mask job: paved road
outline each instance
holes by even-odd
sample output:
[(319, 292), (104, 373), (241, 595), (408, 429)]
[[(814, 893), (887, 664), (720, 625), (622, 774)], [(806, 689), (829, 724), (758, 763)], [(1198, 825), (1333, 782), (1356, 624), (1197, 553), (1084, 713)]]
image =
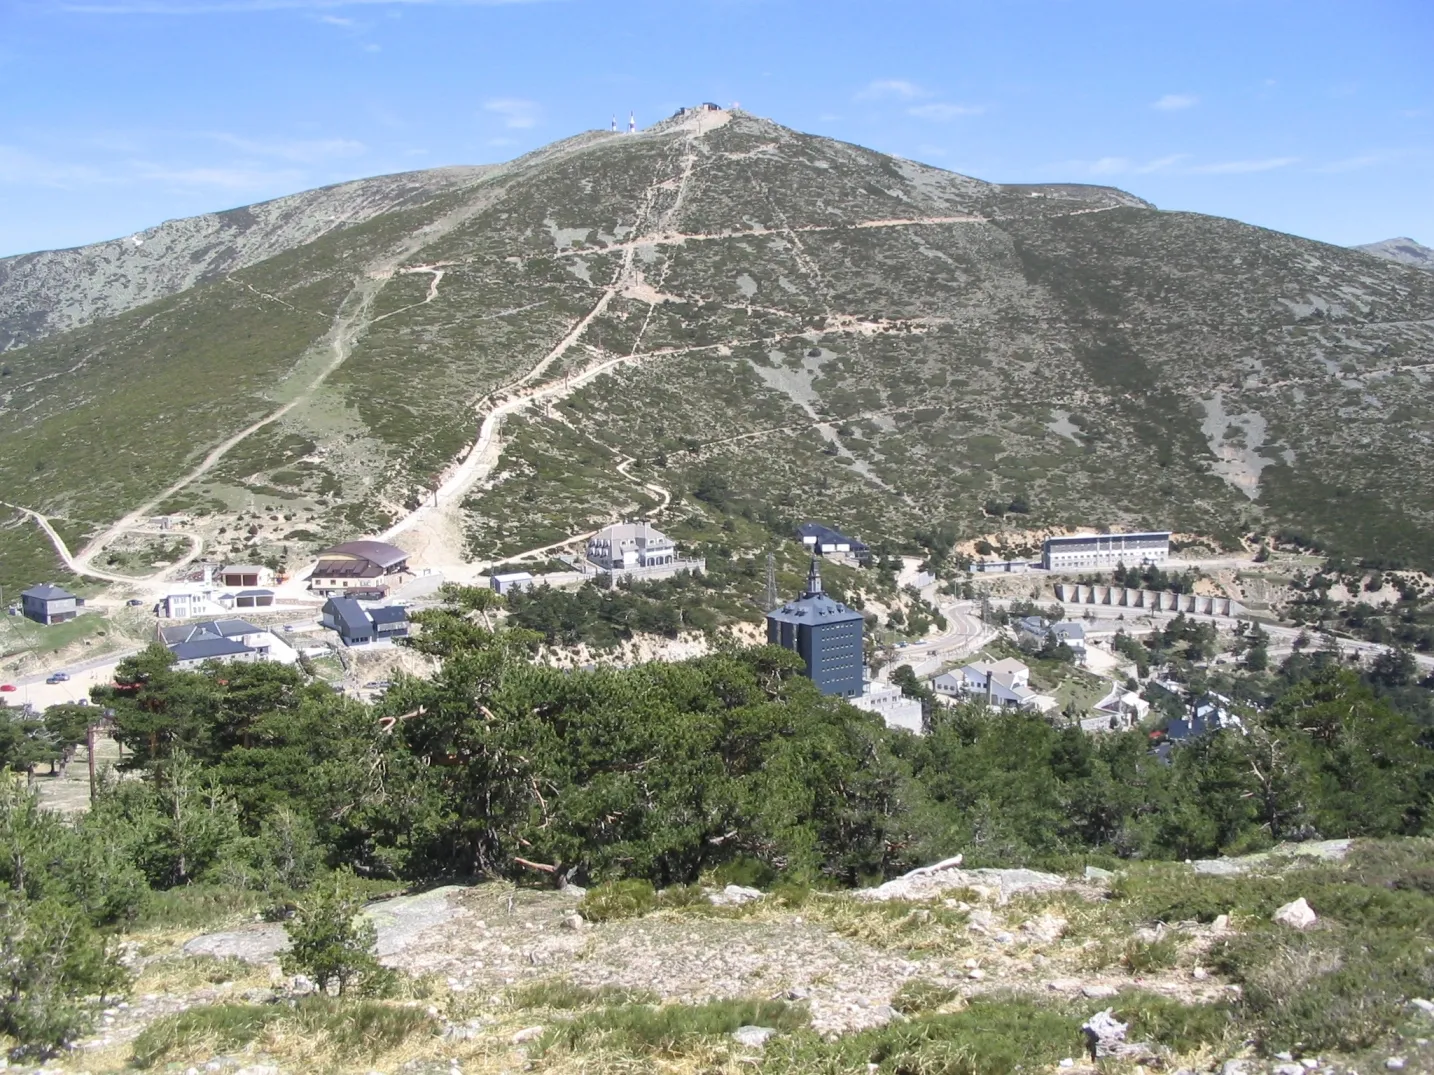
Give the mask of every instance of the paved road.
[(909, 664), (918, 676), (929, 675), (940, 670), (941, 666), (949, 661), (977, 650), (995, 636), (996, 632), (986, 627), (974, 613), (972, 601), (952, 601), (938, 606), (941, 613), (948, 621), (948, 631), (940, 636), (893, 651), (893, 667)]

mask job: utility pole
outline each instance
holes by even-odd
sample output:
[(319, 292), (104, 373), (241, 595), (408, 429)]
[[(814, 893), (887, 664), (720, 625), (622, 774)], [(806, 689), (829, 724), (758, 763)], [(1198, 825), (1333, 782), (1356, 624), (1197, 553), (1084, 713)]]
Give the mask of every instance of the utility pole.
[(775, 575), (775, 556), (773, 552), (768, 552), (766, 559), (766, 596), (765, 611), (771, 611), (778, 605)]
[(86, 731), (87, 759), (90, 803), (93, 807), (96, 794), (96, 767), (95, 760), (96, 738), (96, 725), (92, 722), (88, 722)]

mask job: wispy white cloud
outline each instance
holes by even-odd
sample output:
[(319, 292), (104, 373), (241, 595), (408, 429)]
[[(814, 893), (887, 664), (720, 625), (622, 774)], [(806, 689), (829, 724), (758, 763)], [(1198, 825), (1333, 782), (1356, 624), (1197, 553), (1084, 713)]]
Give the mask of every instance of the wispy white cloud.
[(1167, 94), (1152, 103), (1151, 107), (1156, 110), (1167, 111), (1174, 111), (1188, 109), (1199, 103), (1199, 97), (1192, 94)]
[(208, 136), (215, 141), (254, 156), (274, 158), (299, 163), (316, 163), (321, 161), (358, 156), (368, 151), (363, 143), (351, 139), (335, 138), (311, 140), (278, 140), (264, 141), (251, 139), (227, 133), (215, 133)]
[(915, 100), (931, 96), (930, 92), (911, 81), (903, 79), (878, 79), (870, 82), (854, 95), (856, 100)]
[(507, 128), (524, 129), (535, 127), (539, 121), (541, 113), (540, 106), (534, 101), (518, 98), (494, 98), (484, 102), (484, 110), (500, 117)]
[(179, 187), (220, 189), (230, 191), (250, 191), (269, 190), (279, 187), (294, 187), (304, 182), (304, 173), (295, 169), (269, 169), (234, 167), (180, 167), (140, 161), (132, 163), (135, 176), (141, 179), (160, 182)]
[(984, 106), (976, 106), (939, 102), (933, 102), (908, 108), (907, 113), (913, 117), (940, 122), (947, 122), (960, 117), (980, 115), (985, 111)]
[(325, 24), (346, 28), (354, 27), (356, 24), (355, 20), (351, 18), (325, 14), (317, 17), (319, 21)]
[(1242, 174), (1263, 172), (1283, 168), (1299, 162), (1299, 157), (1274, 157), (1249, 160), (1240, 160), (1214, 163), (1192, 167), (1189, 171), (1196, 174)]
[(69, 164), (53, 161), (16, 147), (0, 145), (0, 184), (50, 187), (64, 189), (113, 181), (113, 176), (103, 169), (87, 165)]
[(1105, 157), (1089, 163), (1085, 166), (1085, 170), (1091, 175), (1118, 175), (1130, 171), (1132, 166), (1129, 159), (1121, 157)]
[(1376, 166), (1385, 162), (1389, 158), (1385, 155), (1377, 154), (1368, 154), (1331, 162), (1315, 168), (1314, 171), (1322, 173), (1337, 173), (1354, 171)]
[(325, 10), (361, 6), (493, 6), (507, 4), (541, 2), (541, 0), (63, 0), (54, 7), (67, 12), (103, 15), (193, 15), (291, 10)]

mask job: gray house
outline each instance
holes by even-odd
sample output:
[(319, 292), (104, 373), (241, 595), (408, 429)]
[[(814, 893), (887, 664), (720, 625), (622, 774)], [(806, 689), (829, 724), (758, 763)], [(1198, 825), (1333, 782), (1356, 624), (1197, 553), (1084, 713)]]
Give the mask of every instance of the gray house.
[(393, 605), (366, 610), (357, 600), (350, 597), (332, 597), (324, 604), (320, 618), (322, 625), (336, 631), (345, 646), (362, 645), (382, 640), (406, 637), (408, 632), (407, 610)]
[(211, 635), (204, 635), (191, 641), (182, 642), (169, 646), (176, 659), (175, 667), (180, 670), (195, 670), (210, 660), (255, 662), (261, 660), (263, 656), (260, 652), (234, 639)]
[(49, 625), (74, 619), (77, 615), (77, 608), (84, 606), (84, 600), (59, 587), (46, 583), (21, 592), (22, 612), (25, 617), (43, 625)]

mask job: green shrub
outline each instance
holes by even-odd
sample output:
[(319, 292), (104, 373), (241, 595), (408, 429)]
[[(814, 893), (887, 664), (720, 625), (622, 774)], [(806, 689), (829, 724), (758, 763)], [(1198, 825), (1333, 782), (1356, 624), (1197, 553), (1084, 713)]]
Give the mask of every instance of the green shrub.
[(128, 976), (102, 939), (75, 908), (50, 899), (33, 901), (12, 890), (0, 890), (0, 1032), (16, 1040), (19, 1055), (49, 1055), (73, 1040), (88, 1027), (97, 1008), (128, 985)]
[(1158, 994), (1122, 991), (1114, 1015), (1130, 1024), (1129, 1041), (1153, 1041), (1178, 1053), (1192, 1052), (1204, 1045), (1217, 1046), (1239, 1035), (1235, 1009), (1229, 1004), (1186, 1004)]
[(1179, 938), (1172, 934), (1148, 941), (1132, 938), (1127, 943), (1120, 961), (1133, 975), (1144, 975), (1173, 967), (1177, 964), (1180, 952)]
[(281, 955), (281, 966), (287, 974), (303, 973), (312, 978), (322, 994), (333, 984), (341, 997), (351, 987), (372, 993), (382, 992), (391, 985), (392, 973), (378, 963), (375, 954), (376, 928), (371, 921), (358, 918), (366, 902), (357, 891), (351, 871), (340, 870), (316, 885), (298, 901), (295, 915), (284, 925), (292, 946)]
[(657, 894), (652, 884), (645, 880), (622, 880), (601, 885), (589, 890), (579, 904), (578, 911), (587, 921), (602, 922), (642, 916), (655, 910), (657, 905)]

